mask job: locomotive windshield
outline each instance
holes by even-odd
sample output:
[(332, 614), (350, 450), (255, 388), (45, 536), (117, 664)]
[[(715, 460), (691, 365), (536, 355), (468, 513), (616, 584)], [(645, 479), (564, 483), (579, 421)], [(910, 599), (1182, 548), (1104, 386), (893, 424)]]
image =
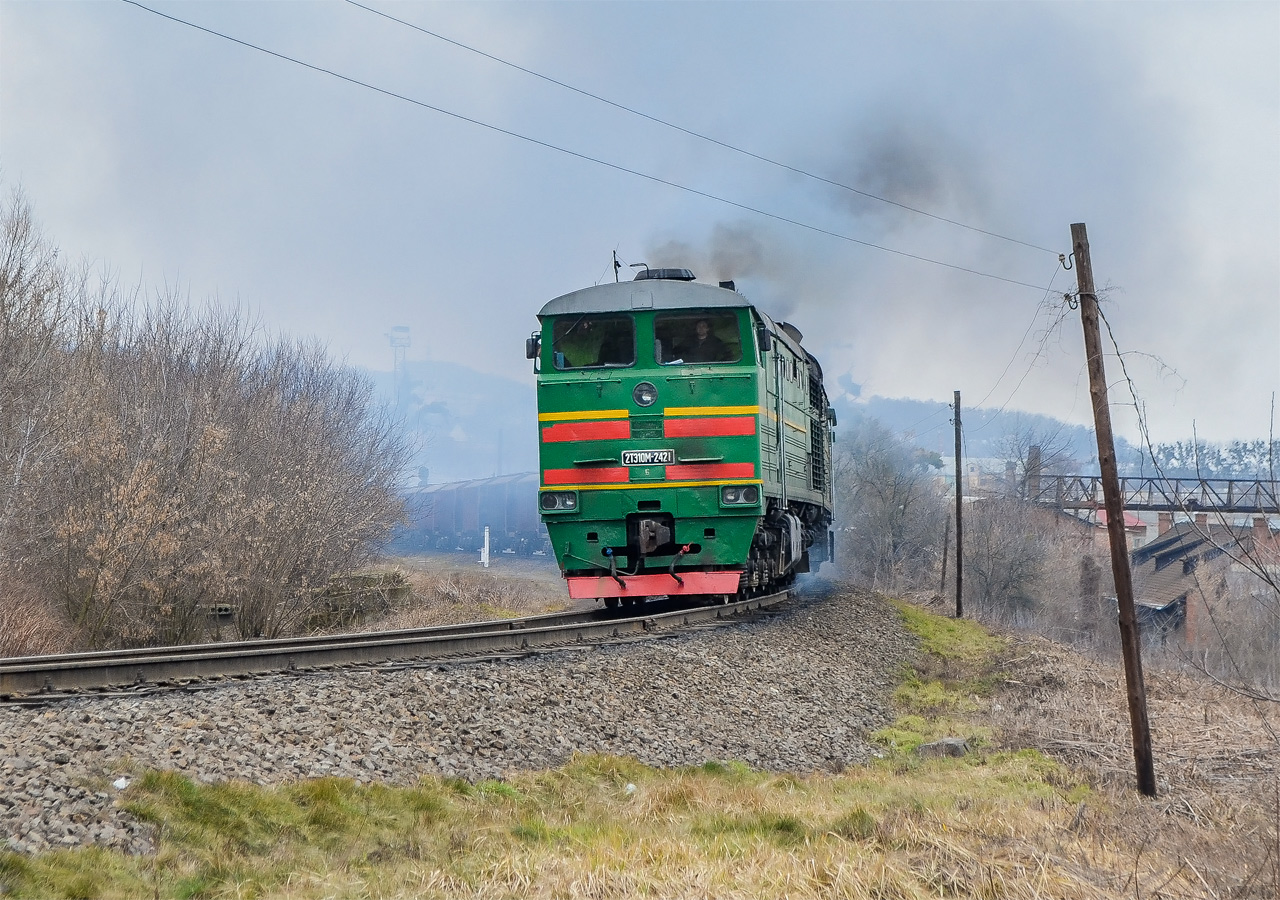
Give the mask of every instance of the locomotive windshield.
[(732, 312), (696, 312), (682, 311), (678, 313), (660, 313), (655, 318), (655, 354), (659, 363), (668, 365), (698, 363), (733, 363), (742, 360), (741, 340), (737, 315)]
[(553, 325), (553, 359), (555, 368), (563, 370), (597, 367), (626, 367), (635, 363), (635, 330), (633, 321), (629, 316), (584, 314), (559, 318)]

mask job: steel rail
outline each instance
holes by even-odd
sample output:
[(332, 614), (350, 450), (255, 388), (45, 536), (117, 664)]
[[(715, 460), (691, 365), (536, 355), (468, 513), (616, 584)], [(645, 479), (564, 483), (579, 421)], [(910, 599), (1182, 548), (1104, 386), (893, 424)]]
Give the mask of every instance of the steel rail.
[(789, 589), (775, 594), (719, 605), (662, 612), (652, 611), (621, 618), (601, 610), (405, 630), (97, 652), (0, 660), (0, 702), (25, 700), (34, 695), (47, 696), (61, 692), (228, 677), (258, 676), (272, 673), (413, 659), (444, 660), (505, 653), (517, 653), (626, 637), (727, 618), (779, 604), (792, 595)]

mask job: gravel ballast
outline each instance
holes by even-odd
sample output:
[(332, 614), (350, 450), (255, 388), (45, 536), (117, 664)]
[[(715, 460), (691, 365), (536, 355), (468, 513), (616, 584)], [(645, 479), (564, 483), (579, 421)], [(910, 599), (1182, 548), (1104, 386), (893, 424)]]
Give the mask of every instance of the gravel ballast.
[(407, 785), (426, 773), (476, 779), (562, 765), (575, 751), (626, 755), (658, 767), (697, 765), (710, 760), (740, 760), (755, 768), (803, 773), (860, 764), (874, 753), (866, 735), (892, 720), (890, 696), (900, 667), (914, 648), (895, 611), (882, 600), (827, 585), (810, 585), (776, 615), (644, 641), (561, 652), (521, 659), (417, 668), (346, 670), (223, 683), (206, 690), (124, 698), (71, 700), (45, 708), (0, 707), (0, 848), (27, 853), (94, 843), (143, 853), (151, 849), (147, 830), (116, 806), (127, 777), (147, 769), (173, 769), (201, 782), (236, 780), (272, 784), (325, 776)]

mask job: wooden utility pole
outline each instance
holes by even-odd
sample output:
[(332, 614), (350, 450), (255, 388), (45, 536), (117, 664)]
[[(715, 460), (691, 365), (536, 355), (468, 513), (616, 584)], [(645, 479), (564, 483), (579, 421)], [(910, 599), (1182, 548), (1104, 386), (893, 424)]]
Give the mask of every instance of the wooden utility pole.
[(963, 481), (961, 449), (962, 443), (960, 390), (955, 390), (954, 395), (955, 463), (955, 487), (956, 491), (955, 530), (956, 539), (955, 544), (956, 600), (956, 618), (963, 618), (962, 583), (962, 527)]
[(1123, 500), (1121, 496), (1110, 416), (1099, 326), (1099, 316), (1085, 223), (1071, 225), (1073, 248), (1098, 449), (1098, 455), (1107, 520), (1111, 559), (1119, 612), (1119, 621), (1138, 785), (1141, 794), (1152, 797), (1157, 795), (1140, 650), (1140, 638), (1135, 614), (1129, 556), (1124, 527)]
[(944, 518), (944, 538), (942, 551), (941, 570), (941, 575), (939, 591), (939, 597), (945, 592), (945, 584), (947, 575), (949, 544), (950, 546), (950, 527), (951, 523), (949, 518)]

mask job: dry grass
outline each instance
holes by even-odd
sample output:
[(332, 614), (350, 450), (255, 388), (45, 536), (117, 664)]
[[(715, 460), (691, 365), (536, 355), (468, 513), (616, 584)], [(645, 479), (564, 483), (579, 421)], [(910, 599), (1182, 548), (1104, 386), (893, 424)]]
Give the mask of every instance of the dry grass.
[(1145, 677), (1158, 795), (1153, 801), (1136, 793), (1136, 769), (1123, 669), (1120, 661), (1092, 658), (1043, 638), (1008, 631), (998, 666), (1007, 674), (1001, 689), (974, 718), (990, 727), (1004, 746), (1034, 748), (1072, 768), (1108, 799), (1109, 813), (1082, 807), (1081, 816), (1099, 841), (1129, 844), (1147, 858), (1163, 857), (1187, 884), (1181, 894), (1167, 889), (1165, 896), (1280, 896), (1280, 740), (1276, 732), (1277, 707), (1238, 695), (1205, 678), (1146, 666)]
[(385, 562), (404, 574), (412, 589), (409, 597), (398, 603), (385, 618), (367, 624), (366, 628), (409, 628), (523, 616), (561, 610), (569, 605), (567, 589), (553, 560), (496, 558), (489, 569), (481, 568), (471, 555), (442, 554), (438, 555), (396, 558)]
[(7, 658), (67, 652), (73, 649), (75, 641), (75, 631), (52, 603), (37, 592), (25, 590), (21, 584), (6, 580), (0, 584), (0, 658)]
[[(333, 633), (419, 627), (531, 615), (562, 610), (569, 606), (568, 592), (553, 559), (496, 557), (488, 570), (480, 567), (472, 554), (438, 554), (427, 556), (401, 557), (382, 560), (371, 570), (380, 575), (403, 575), (411, 589), (406, 596), (396, 597), (399, 591), (366, 590), (367, 597), (357, 597), (345, 606), (319, 607), (298, 633), (324, 631)], [(68, 652), (77, 648), (77, 632), (47, 597), (12, 580), (0, 581), (0, 658)]]
[(1080, 815), (1085, 790), (1070, 773), (1036, 753), (990, 754), (978, 759), (881, 766), (837, 776), (792, 777), (755, 773), (734, 764), (663, 773), (623, 759), (585, 755), (554, 772), (515, 774), (507, 782), (471, 785), (431, 778), (414, 788), (399, 790), (327, 780), (268, 790), (243, 785), (201, 787), (173, 775), (147, 775), (126, 795), (133, 810), (163, 824), (164, 848), (154, 860), (95, 855), (57, 854), (34, 861), (5, 861), (15, 896), (42, 896), (41, 889), (76, 886), (84, 896), (125, 897), (153, 885), (160, 896), (321, 898), (326, 897), (579, 897), (850, 898), (1009, 897), (1100, 898), (1147, 894), (1164, 881), (1164, 896), (1185, 896), (1193, 883), (1172, 871), (1172, 860), (1116, 835), (1101, 836), (1093, 817)]

